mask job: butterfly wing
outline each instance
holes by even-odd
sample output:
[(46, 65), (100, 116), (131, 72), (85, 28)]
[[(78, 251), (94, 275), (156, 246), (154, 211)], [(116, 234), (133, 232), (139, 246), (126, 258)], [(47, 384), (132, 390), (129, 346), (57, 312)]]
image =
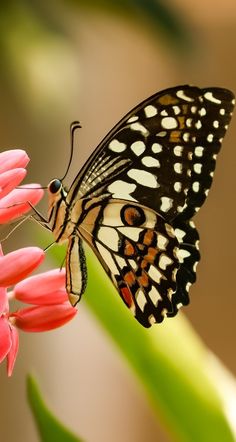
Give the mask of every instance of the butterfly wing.
[(68, 205), (82, 197), (95, 197), (107, 193), (111, 198), (135, 201), (163, 215), (167, 221), (173, 220), (176, 216), (182, 212), (182, 219), (189, 219), (202, 204), (211, 185), (215, 162), (233, 110), (233, 94), (226, 89), (214, 88), (201, 89), (191, 86), (180, 86), (157, 93), (140, 104), (125, 116), (109, 133), (98, 146), (74, 181), (67, 196)]
[[(151, 210), (136, 203), (111, 199), (103, 203), (96, 203), (87, 215), (79, 227), (79, 232), (92, 248), (118, 291), (123, 301), (142, 325), (149, 328), (153, 323), (162, 321), (165, 316), (175, 316), (180, 306), (188, 303), (188, 290), (195, 277), (195, 271), (193, 267), (199, 257), (195, 241), (188, 245), (190, 234), (179, 229), (175, 232), (174, 228), (167, 224), (163, 217)], [(184, 261), (190, 258), (189, 247), (194, 250), (190, 262)]]

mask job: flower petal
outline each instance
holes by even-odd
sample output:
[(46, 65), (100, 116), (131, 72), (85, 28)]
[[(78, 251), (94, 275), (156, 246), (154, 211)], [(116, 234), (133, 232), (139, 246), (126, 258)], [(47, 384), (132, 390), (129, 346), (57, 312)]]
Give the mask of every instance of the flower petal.
[(7, 356), (7, 370), (8, 376), (11, 376), (12, 374), (15, 363), (16, 357), (18, 352), (19, 344), (19, 336), (18, 332), (16, 328), (12, 326), (10, 329), (11, 335), (11, 340), (12, 344), (9, 352)]
[(11, 338), (11, 334), (10, 329), (7, 318), (1, 317), (0, 318), (0, 363), (2, 362), (7, 355), (11, 348), (12, 343)]
[(0, 153), (0, 173), (16, 168), (25, 168), (29, 161), (29, 158), (27, 154), (24, 150), (18, 149), (14, 149), (12, 150), (8, 150)]
[(15, 187), (19, 185), (20, 183), (24, 178), (26, 174), (26, 170), (23, 168), (15, 168), (17, 169), (12, 169), (3, 173), (0, 174), (0, 186), (1, 190), (0, 191), (0, 198), (2, 198), (12, 191)]
[(56, 269), (32, 276), (21, 281), (15, 286), (14, 290), (13, 295), (16, 299), (27, 303), (39, 305), (43, 305), (58, 304), (63, 303), (68, 300), (68, 296), (65, 287), (65, 268), (61, 269)]
[(28, 332), (39, 332), (51, 330), (59, 327), (63, 325), (72, 319), (77, 313), (77, 309), (71, 306), (70, 302), (66, 302), (62, 304), (51, 306), (37, 306), (26, 308), (21, 309), (10, 316), (14, 317), (15, 325), (22, 330)]
[(31, 210), (31, 206), (30, 206), (29, 202), (34, 206), (40, 201), (44, 193), (39, 184), (27, 184), (29, 185), (22, 186), (17, 189), (15, 189), (6, 196), (0, 200), (0, 225), (14, 219)]
[(2, 287), (0, 287), (0, 318), (3, 313), (8, 313), (9, 309), (7, 294), (6, 289)]
[(68, 301), (68, 295), (65, 288), (64, 289), (60, 289), (56, 291), (47, 293), (44, 292), (36, 294), (34, 291), (25, 293), (16, 293), (14, 290), (14, 297), (19, 300), (26, 303), (30, 304), (39, 305), (53, 305), (62, 304), (67, 301)]
[(37, 268), (44, 258), (44, 251), (37, 247), (25, 247), (17, 250), (0, 257), (0, 286), (9, 287), (15, 284), (30, 274), (34, 270)]

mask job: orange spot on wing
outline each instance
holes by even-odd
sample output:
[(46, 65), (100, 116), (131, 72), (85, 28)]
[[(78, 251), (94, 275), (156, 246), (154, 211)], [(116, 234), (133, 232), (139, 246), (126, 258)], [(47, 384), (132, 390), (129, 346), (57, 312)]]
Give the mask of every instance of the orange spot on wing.
[(186, 127), (186, 123), (185, 122), (186, 118), (184, 116), (180, 116), (178, 117), (177, 118), (179, 123), (179, 127), (180, 129), (184, 129)]
[(172, 96), (172, 95), (167, 94), (163, 96), (158, 99), (158, 102), (163, 105), (175, 104), (179, 103), (179, 102), (178, 98)]
[(170, 133), (170, 139), (169, 137), (170, 142), (177, 143), (181, 141), (181, 140), (180, 136), (181, 132), (177, 130), (178, 131), (173, 131), (173, 129)]
[(124, 281), (130, 286), (132, 286), (135, 282), (135, 276), (133, 272), (131, 271), (130, 271), (126, 273), (124, 277)]
[(131, 307), (133, 303), (132, 295), (130, 291), (127, 287), (124, 287), (120, 289), (120, 294), (121, 292), (122, 297), (127, 305), (129, 306), (127, 307)]
[(149, 279), (146, 273), (144, 272), (141, 273), (143, 274), (139, 277), (138, 278), (139, 283), (144, 287), (147, 287), (149, 283)]
[(150, 245), (152, 242), (154, 237), (154, 233), (153, 230), (147, 230), (145, 234), (143, 239), (143, 243), (146, 245)]
[(157, 255), (158, 251), (156, 248), (150, 247), (149, 246), (147, 255), (145, 255), (145, 260), (149, 262), (150, 263), (154, 263), (155, 259)]
[(184, 115), (188, 114), (189, 109), (189, 105), (185, 104), (182, 105), (182, 110), (183, 114), (186, 114)]
[(133, 256), (135, 254), (135, 250), (133, 245), (127, 240), (125, 240), (124, 252), (125, 256)]

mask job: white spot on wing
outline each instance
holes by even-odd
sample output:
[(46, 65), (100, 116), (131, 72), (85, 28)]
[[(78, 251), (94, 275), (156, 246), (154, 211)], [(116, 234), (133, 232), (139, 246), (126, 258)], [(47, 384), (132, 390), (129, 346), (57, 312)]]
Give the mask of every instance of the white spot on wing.
[(182, 188), (182, 186), (181, 182), (175, 182), (174, 185), (174, 189), (176, 192), (180, 192)]
[(197, 122), (195, 124), (196, 129), (200, 129), (202, 126), (202, 124), (200, 120), (197, 120)]
[(137, 269), (137, 264), (134, 260), (130, 259), (128, 261), (131, 267), (135, 270)]
[(154, 228), (156, 224), (157, 218), (155, 213), (151, 211), (144, 211), (145, 213), (146, 218), (145, 227), (149, 228), (154, 229)]
[(177, 120), (173, 117), (165, 117), (161, 120), (161, 124), (164, 129), (173, 129), (178, 127), (178, 125)]
[(200, 163), (195, 163), (193, 167), (195, 172), (198, 174), (202, 173), (201, 172), (202, 166), (204, 166)]
[(196, 147), (194, 152), (197, 157), (202, 157), (204, 149), (202, 146), (198, 146)]
[(144, 152), (146, 147), (145, 146), (144, 142), (142, 141), (137, 141), (133, 143), (132, 142), (131, 149), (137, 156), (139, 156)]
[(204, 95), (207, 100), (217, 104), (220, 104), (221, 102), (222, 101), (218, 99), (213, 96), (212, 92), (206, 92)]
[(138, 120), (138, 116), (134, 116), (130, 117), (127, 121), (127, 123), (132, 123)]
[(177, 156), (181, 156), (182, 155), (183, 147), (183, 146), (176, 145), (173, 150), (174, 150), (174, 154)]
[(158, 269), (152, 265), (151, 265), (148, 271), (149, 276), (151, 277), (153, 281), (157, 282), (159, 284), (162, 278), (165, 279), (166, 279)]
[(180, 243), (183, 242), (183, 239), (186, 234), (186, 232), (181, 229), (177, 228), (175, 230), (175, 234), (177, 238)]
[(157, 247), (161, 250), (165, 250), (167, 245), (168, 245), (168, 239), (164, 236), (160, 234), (158, 234), (157, 237)]
[(210, 142), (214, 141), (213, 140), (213, 134), (209, 134), (207, 137), (207, 141)]
[(223, 108), (221, 108), (219, 112), (221, 116), (222, 115), (225, 115), (225, 109)]
[(175, 163), (174, 166), (174, 171), (179, 174), (183, 173), (182, 172), (182, 169), (183, 167), (181, 163)]
[(158, 167), (158, 168), (160, 167), (160, 163), (157, 159), (150, 156), (146, 156), (142, 158), (141, 162), (147, 167)]
[(176, 253), (178, 259), (180, 263), (183, 263), (185, 258), (188, 258), (190, 256), (190, 252), (184, 249), (178, 249)]
[(131, 129), (137, 131), (141, 132), (144, 135), (148, 135), (149, 132), (148, 131), (143, 125), (137, 122), (133, 123), (130, 126)]
[(166, 131), (163, 131), (156, 133), (156, 136), (159, 137), (164, 137), (168, 134), (167, 133)]
[(153, 153), (160, 153), (162, 150), (163, 149), (161, 144), (157, 143), (153, 143), (152, 148)]
[(161, 201), (162, 203), (160, 209), (160, 210), (164, 212), (168, 212), (172, 206), (173, 204), (173, 199), (172, 199), (168, 197), (161, 197)]
[(96, 246), (101, 256), (113, 274), (119, 274), (119, 271), (115, 264), (115, 263), (110, 252), (98, 242), (96, 242)]
[(115, 258), (117, 263), (121, 269), (125, 267), (127, 264), (125, 259), (117, 255), (115, 255)]
[(213, 127), (215, 128), (219, 128), (219, 121), (217, 120), (216, 119), (213, 123)]
[(196, 183), (195, 181), (192, 185), (192, 188), (194, 192), (199, 192), (200, 188), (200, 183), (196, 181)]
[(150, 316), (149, 314), (148, 321), (150, 324), (151, 325), (155, 324), (157, 322), (153, 314), (151, 314)]
[(180, 112), (180, 107), (175, 105), (174, 104), (173, 108), (175, 115), (178, 115)]
[(119, 142), (119, 141), (115, 139), (110, 142), (108, 147), (110, 147), (108, 148), (114, 152), (118, 153), (123, 152), (126, 148), (127, 147), (125, 143)]
[(119, 236), (117, 232), (114, 228), (102, 226), (102, 227), (99, 228), (98, 233), (98, 239), (104, 244), (111, 249), (115, 251), (118, 251), (119, 241)]
[(154, 116), (158, 113), (157, 112), (156, 106), (155, 108), (153, 105), (149, 105), (145, 107), (144, 110), (146, 117), (149, 118)]
[(173, 263), (172, 259), (167, 256), (168, 255), (162, 254), (159, 259), (159, 267), (163, 270), (165, 270), (167, 266), (172, 264)]
[(188, 142), (190, 137), (190, 133), (186, 132), (183, 134), (183, 140), (186, 142)]
[(135, 295), (137, 303), (141, 310), (143, 311), (145, 306), (147, 302), (146, 298), (142, 290), (140, 288)]
[(158, 188), (159, 187), (159, 183), (158, 185), (156, 178), (152, 173), (139, 169), (130, 169), (127, 174), (127, 175), (138, 183), (146, 187), (154, 188)]
[(157, 289), (152, 285), (152, 287), (148, 294), (151, 300), (156, 307), (158, 302), (158, 301), (162, 299)]
[(119, 227), (118, 230), (124, 235), (132, 240), (136, 242), (138, 241), (140, 233), (144, 230), (142, 228), (132, 227)]
[(123, 199), (125, 200), (126, 199), (135, 201), (137, 200), (129, 195), (133, 192), (134, 192), (137, 186), (133, 183), (128, 183), (121, 180), (118, 180), (109, 185), (108, 190), (112, 195), (113, 193), (113, 198)]
[(199, 115), (201, 116), (205, 116), (206, 114), (206, 110), (203, 106), (199, 111)]
[(183, 91), (184, 90), (178, 90), (176, 94), (178, 98), (182, 99), (189, 102), (193, 102), (194, 100), (194, 99), (189, 97), (186, 95), (185, 94)]

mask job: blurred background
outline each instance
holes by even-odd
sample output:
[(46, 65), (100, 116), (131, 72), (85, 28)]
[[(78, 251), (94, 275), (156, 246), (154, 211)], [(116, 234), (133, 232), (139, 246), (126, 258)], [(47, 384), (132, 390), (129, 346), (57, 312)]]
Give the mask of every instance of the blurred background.
[[(0, 137), (1, 149), (21, 148), (26, 149), (31, 159), (26, 182), (38, 182), (45, 186), (52, 178), (63, 176), (69, 157), (69, 124), (77, 118), (83, 126), (78, 133), (74, 159), (67, 181), (68, 185), (104, 135), (129, 109), (158, 90), (184, 83), (194, 84), (201, 87), (212, 86), (227, 87), (236, 93), (236, 5), (234, 0), (226, 0), (217, 4), (211, 0), (192, 2), (188, 0), (156, 1), (124, 0), (119, 2), (99, 1), (11, 1), (0, 4), (0, 54), (1, 58), (0, 79)], [(4, 366), (0, 366), (0, 424), (2, 441), (35, 442), (38, 438), (25, 397), (25, 375), (30, 371), (36, 375), (49, 405), (64, 423), (89, 442), (152, 441), (171, 442), (171, 438), (157, 421), (152, 409), (126, 363), (96, 319), (87, 309), (85, 301), (80, 304), (78, 317), (61, 329), (45, 334), (21, 334), (20, 351), (13, 378), (7, 381)], [(236, 136), (236, 120), (234, 117), (219, 157), (214, 183), (206, 204), (196, 217), (196, 223), (200, 233), (202, 259), (198, 269), (198, 280), (191, 292), (191, 305), (183, 311), (208, 347), (214, 351), (232, 372), (236, 373), (235, 339), (236, 327), (235, 315), (236, 305), (234, 272), (236, 248), (235, 230), (235, 182), (236, 154), (234, 140)], [(30, 232), (29, 223), (13, 235), (12, 245), (25, 246), (37, 242)], [(46, 197), (40, 208), (46, 214)]]

